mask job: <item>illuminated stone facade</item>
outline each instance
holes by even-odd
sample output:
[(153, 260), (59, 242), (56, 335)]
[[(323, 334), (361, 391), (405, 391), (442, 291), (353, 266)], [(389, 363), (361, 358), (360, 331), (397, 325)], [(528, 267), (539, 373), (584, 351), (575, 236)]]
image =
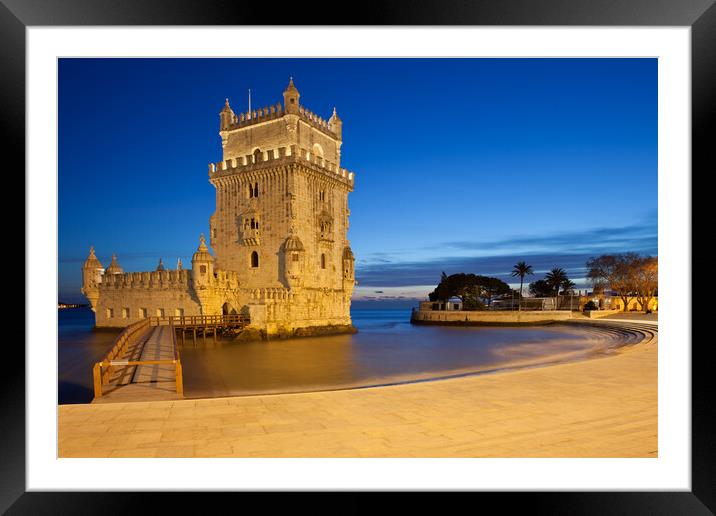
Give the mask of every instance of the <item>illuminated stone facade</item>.
[(251, 326), (270, 335), (302, 328), (351, 325), (349, 310), (354, 281), (354, 257), (347, 239), (349, 223), (348, 194), (353, 190), (354, 174), (340, 167), (342, 123), (335, 110), (329, 120), (324, 120), (299, 104), (300, 95), (291, 80), (279, 104), (236, 115), (227, 101), (220, 114), (220, 132), (224, 160), (209, 165), (209, 182), (216, 188), (216, 209), (210, 218), (210, 244), (216, 255), (210, 253), (203, 238), (192, 260), (191, 269), (166, 270), (161, 262), (156, 271), (124, 273), (115, 257), (105, 271), (92, 250), (83, 268), (83, 292), (95, 312), (97, 326), (124, 326), (146, 316), (242, 313), (250, 315)]

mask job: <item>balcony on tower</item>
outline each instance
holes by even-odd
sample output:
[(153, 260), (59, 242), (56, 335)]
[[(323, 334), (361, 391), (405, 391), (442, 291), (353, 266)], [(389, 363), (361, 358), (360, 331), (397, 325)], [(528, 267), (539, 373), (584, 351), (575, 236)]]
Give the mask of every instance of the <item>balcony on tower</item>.
[(260, 224), (258, 212), (252, 209), (243, 214), (240, 219), (241, 231), (240, 237), (243, 244), (249, 246), (256, 246), (260, 244)]

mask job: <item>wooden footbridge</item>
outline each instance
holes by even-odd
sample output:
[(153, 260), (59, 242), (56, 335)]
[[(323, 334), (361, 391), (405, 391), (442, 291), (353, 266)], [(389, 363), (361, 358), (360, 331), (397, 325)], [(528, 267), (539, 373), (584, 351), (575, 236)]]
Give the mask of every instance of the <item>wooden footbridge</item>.
[(192, 335), (194, 346), (199, 335), (205, 340), (208, 334), (216, 341), (217, 334), (228, 329), (242, 329), (249, 323), (249, 319), (243, 315), (231, 314), (231, 315), (155, 317), (144, 319), (125, 328), (115, 341), (114, 345), (105, 358), (93, 366), (94, 402), (122, 402), (179, 399), (183, 397), (182, 367), (177, 339), (177, 332), (181, 332), (181, 343), (185, 343), (188, 334)]

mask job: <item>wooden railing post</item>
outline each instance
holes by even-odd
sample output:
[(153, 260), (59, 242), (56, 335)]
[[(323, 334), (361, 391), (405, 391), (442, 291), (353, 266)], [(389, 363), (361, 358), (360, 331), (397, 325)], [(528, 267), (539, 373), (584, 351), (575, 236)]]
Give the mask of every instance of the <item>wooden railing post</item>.
[(95, 363), (93, 370), (93, 375), (94, 395), (96, 399), (102, 396), (102, 390), (101, 367), (101, 363)]
[(183, 398), (183, 385), (182, 368), (180, 360), (177, 359), (175, 366), (175, 373), (176, 391), (179, 396)]

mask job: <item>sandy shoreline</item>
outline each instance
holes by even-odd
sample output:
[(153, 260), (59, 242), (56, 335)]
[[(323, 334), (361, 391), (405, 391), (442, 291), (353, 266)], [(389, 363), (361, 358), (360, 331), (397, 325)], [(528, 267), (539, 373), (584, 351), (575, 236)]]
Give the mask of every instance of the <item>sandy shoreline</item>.
[(353, 390), (157, 402), (59, 406), (59, 457), (657, 457), (657, 377), (658, 343), (656, 338), (649, 342), (628, 347), (616, 355), (543, 367), (426, 382)]

